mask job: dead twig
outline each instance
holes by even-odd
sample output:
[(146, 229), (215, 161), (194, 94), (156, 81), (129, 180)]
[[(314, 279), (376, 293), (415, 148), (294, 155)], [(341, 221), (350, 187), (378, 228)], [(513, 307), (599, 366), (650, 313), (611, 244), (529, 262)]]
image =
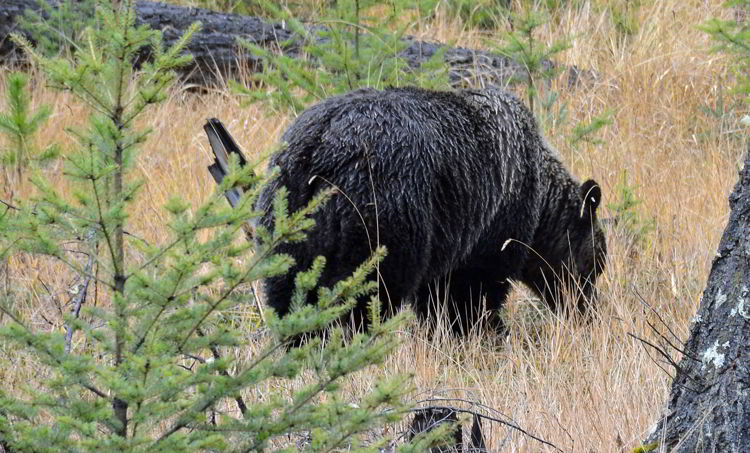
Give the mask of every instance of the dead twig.
[[(96, 256), (94, 253), (88, 252), (88, 260), (82, 276), (83, 281), (77, 286), (71, 309), (71, 314), (74, 319), (79, 319), (81, 308), (86, 299), (88, 289), (92, 276), (92, 272)], [(66, 327), (65, 348), (65, 353), (70, 353), (72, 346), (72, 339), (74, 328), (74, 323), (72, 319)], [(87, 235), (88, 242), (95, 240), (96, 234), (92, 229)]]
[[(243, 416), (244, 416), (247, 410), (247, 406), (243, 399), (239, 394), (234, 398), (238, 408)], [(209, 346), (214, 360), (220, 360), (221, 356), (220, 352), (217, 346), (211, 343)], [(232, 377), (227, 370), (222, 370), (221, 374), (226, 377)], [(205, 333), (200, 328), (196, 331), (199, 336), (204, 337)]]
[(674, 368), (677, 374), (676, 376), (672, 376), (664, 367), (647, 353), (650, 359), (663, 371), (673, 379), (673, 383), (677, 381), (677, 375), (682, 374), (686, 375), (686, 378), (697, 385), (699, 389), (695, 389), (685, 386), (680, 387), (695, 393), (699, 393), (703, 385), (688, 374), (684, 372), (683, 368), (673, 360), (669, 354), (665, 350), (654, 344), (632, 333), (628, 332), (627, 335), (636, 340), (642, 343), (643, 347), (647, 351), (647, 346), (653, 349), (670, 365)]
[(646, 307), (653, 313), (674, 339), (673, 342), (657, 329), (650, 321), (646, 320), (646, 321), (650, 328), (660, 336), (669, 346), (690, 359), (701, 363), (700, 359), (689, 354), (685, 351), (674, 344), (675, 342), (682, 343), (682, 340), (676, 334), (667, 322), (663, 318), (659, 312), (649, 304), (636, 288), (632, 288), (634, 292), (639, 299), (642, 305)]

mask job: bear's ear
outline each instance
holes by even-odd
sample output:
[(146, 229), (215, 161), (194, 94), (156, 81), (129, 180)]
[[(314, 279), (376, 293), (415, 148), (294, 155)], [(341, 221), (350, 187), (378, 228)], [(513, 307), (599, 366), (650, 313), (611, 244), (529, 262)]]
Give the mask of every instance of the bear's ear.
[(591, 216), (595, 215), (596, 210), (600, 203), (601, 199), (601, 190), (599, 185), (595, 181), (590, 179), (584, 182), (580, 187), (581, 195), (583, 201), (580, 214), (581, 218), (585, 217), (588, 212)]

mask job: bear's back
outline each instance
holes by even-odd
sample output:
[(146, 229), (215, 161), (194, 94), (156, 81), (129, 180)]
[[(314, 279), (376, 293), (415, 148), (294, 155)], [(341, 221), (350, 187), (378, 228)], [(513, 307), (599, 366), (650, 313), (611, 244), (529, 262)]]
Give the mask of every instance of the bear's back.
[(383, 91), (364, 89), (328, 99), (304, 111), (284, 134), (281, 140), (289, 146), (283, 153), (286, 158), (308, 160), (313, 170), (323, 170), (333, 165), (340, 169), (352, 161), (367, 158), (384, 171), (404, 169), (422, 162), (440, 160), (446, 164), (451, 160), (471, 158), (476, 148), (476, 138), (483, 125), (473, 121), (474, 111), (462, 98), (454, 93), (434, 92), (411, 88), (394, 88)]
[[(270, 165), (282, 167), (278, 184), (290, 187), (290, 209), (300, 209), (319, 188), (333, 186), (347, 195), (343, 200), (332, 199), (318, 217), (340, 217), (353, 203), (360, 211), (351, 222), (353, 229), (361, 228), (360, 214), (368, 227), (379, 223), (381, 239), (390, 250), (407, 246), (418, 236), (423, 236), (430, 269), (440, 274), (473, 253), (477, 245), (498, 238), (514, 237), (523, 240), (534, 229), (538, 214), (534, 212), (538, 174), (539, 150), (525, 141), (531, 124), (526, 110), (516, 98), (499, 90), (440, 92), (411, 88), (393, 88), (382, 91), (365, 89), (328, 99), (304, 111), (282, 137), (287, 147), (272, 158)], [(366, 210), (374, 201), (379, 205), (377, 214)]]

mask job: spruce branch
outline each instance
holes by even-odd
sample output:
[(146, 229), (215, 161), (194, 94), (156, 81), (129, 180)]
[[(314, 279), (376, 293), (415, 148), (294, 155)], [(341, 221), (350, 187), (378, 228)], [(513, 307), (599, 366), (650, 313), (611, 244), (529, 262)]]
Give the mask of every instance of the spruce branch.
[[(62, 332), (34, 332), (12, 308), (11, 302), (0, 304), (0, 310), (10, 312), (8, 325), (0, 334), (29, 352), (51, 378), (40, 390), (7, 397), (15, 422), (7, 447), (21, 451), (42, 451), (53, 445), (58, 449), (86, 452), (108, 447), (125, 451), (221, 451), (259, 441), (268, 433), (276, 439), (305, 427), (334, 427), (321, 444), (322, 452), (355, 438), (362, 430), (394, 420), (375, 411), (384, 404), (400, 412), (400, 398), (409, 388), (396, 379), (378, 386), (355, 410), (343, 405), (337, 393), (344, 378), (382, 361), (398, 342), (398, 336), (386, 335), (396, 326), (391, 321), (375, 324), (372, 337), (356, 336), (345, 347), (342, 333), (335, 329), (330, 344), (314, 339), (302, 347), (290, 348), (300, 335), (325, 329), (348, 313), (358, 300), (374, 292), (378, 283), (369, 278), (383, 254), (381, 249), (350, 278), (320, 292), (319, 305), (306, 304), (282, 319), (268, 311), (264, 330), (234, 319), (243, 301), (241, 286), (290, 271), (294, 261), (276, 250), (281, 244), (302, 241), (314, 222), (311, 216), (329, 194), (324, 191), (298, 212), (288, 212), (289, 203), (280, 198), (273, 204), (276, 219), (274, 231), (259, 228), (254, 242), (241, 241), (245, 223), (262, 215), (253, 208), (269, 177), (260, 176), (230, 160), (232, 170), (212, 198), (191, 212), (191, 204), (172, 200), (164, 207), (174, 217), (167, 229), (168, 239), (155, 244), (129, 239), (127, 229), (142, 182), (132, 182), (133, 163), (152, 129), (138, 126), (147, 107), (166, 99), (175, 77), (170, 71), (190, 58), (182, 52), (190, 34), (176, 45), (166, 50), (159, 33), (135, 24), (134, 0), (111, 3), (98, 0), (97, 26), (84, 32), (71, 58), (47, 58), (41, 52), (32, 57), (43, 69), (51, 86), (67, 91), (88, 106), (89, 127), (66, 131), (76, 139), (76, 147), (66, 156), (64, 176), (75, 189), (72, 200), (40, 176), (31, 179), (41, 192), (34, 207), (18, 201), (18, 209), (0, 207), (0, 233), (15, 229), (1, 247), (52, 256), (78, 275), (79, 288)], [(293, 379), (308, 371), (316, 377), (287, 402), (273, 395), (269, 403), (259, 401), (254, 390), (273, 379)], [(85, 259), (72, 254), (68, 242), (83, 235), (108, 250), (91, 247)], [(97, 306), (85, 305), (90, 283), (103, 283), (107, 300)], [(234, 210), (219, 207), (225, 191), (236, 186), (245, 192)], [(322, 260), (305, 273), (299, 285), (311, 291), (323, 271)], [(233, 359), (251, 341), (268, 341), (246, 362)], [(225, 402), (237, 407), (241, 415), (215, 416)], [(76, 328), (87, 343), (85, 350), (75, 350), (71, 343)], [(134, 56), (145, 49), (152, 59), (136, 68), (132, 66)], [(33, 407), (46, 411), (42, 418), (15, 415)], [(352, 65), (347, 67), (352, 84), (360, 75)], [(368, 48), (362, 39), (358, 55), (365, 56)], [(84, 305), (86, 322), (77, 318)], [(318, 78), (301, 78), (314, 86)], [(329, 403), (318, 398), (324, 394), (331, 396)]]

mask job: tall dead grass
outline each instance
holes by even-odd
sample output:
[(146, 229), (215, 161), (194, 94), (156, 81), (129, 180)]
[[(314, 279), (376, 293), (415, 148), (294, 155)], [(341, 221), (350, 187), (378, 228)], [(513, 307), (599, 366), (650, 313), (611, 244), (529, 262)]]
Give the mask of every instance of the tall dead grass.
[[(405, 372), (414, 374), (415, 401), (438, 397), (478, 401), (493, 408), (524, 429), (570, 452), (627, 452), (642, 440), (665, 402), (670, 380), (661, 361), (630, 334), (659, 341), (646, 322), (657, 323), (656, 311), (681, 338), (686, 339), (728, 212), (727, 196), (735, 181), (744, 143), (725, 119), (706, 114), (701, 107), (712, 106), (733, 82), (726, 57), (707, 53), (711, 41), (695, 27), (706, 18), (724, 14), (719, 0), (669, 0), (642, 3), (637, 12), (638, 30), (626, 37), (613, 26), (610, 9), (617, 1), (569, 2), (576, 5), (560, 10), (538, 36), (542, 42), (573, 35), (572, 48), (563, 54), (561, 63), (595, 71), (591, 81), (570, 89), (564, 76), (549, 87), (560, 92), (571, 113), (571, 125), (611, 108), (615, 111), (614, 124), (603, 131), (604, 144), (574, 148), (566, 140), (563, 125), (547, 133), (576, 176), (596, 178), (604, 190), (603, 217), (608, 215), (607, 205), (618, 201), (617, 185), (625, 174), (642, 203), (637, 209), (646, 218), (653, 218), (655, 229), (639, 242), (621, 229), (608, 227), (609, 254), (606, 272), (600, 281), (599, 308), (595, 322), (579, 325), (540, 309), (523, 287), (514, 292), (508, 304), (509, 329), (506, 337), (495, 342), (476, 334), (462, 340), (439, 335), (433, 339), (413, 324), (400, 333), (405, 342), (383, 367), (347, 382), (354, 395), (370, 386), (377, 375)], [(281, 115), (270, 116), (261, 106), (240, 107), (236, 99), (223, 90), (198, 95), (176, 88), (169, 100), (148, 114), (144, 122), (155, 130), (139, 157), (136, 172), (146, 183), (126, 229), (154, 243), (168, 238), (163, 205), (175, 194), (198, 206), (215, 188), (206, 168), (212, 159), (201, 127), (207, 117), (220, 117), (250, 156), (272, 147), (291, 118)], [(56, 265), (26, 255), (11, 259), (12, 281), (21, 296), (17, 302), (40, 329), (60, 329), (72, 277)], [(82, 125), (88, 112), (66, 94), (53, 93), (37, 76), (33, 103), (53, 103), (55, 114), (41, 133), (41, 141), (73, 146), (63, 129)], [(441, 9), (432, 22), (419, 24), (418, 36), (470, 46), (486, 46), (495, 37), (473, 31)], [(502, 425), (487, 425), (491, 450), (526, 452), (554, 450)], [(27, 356), (0, 356), (0, 380), (10, 392), (21, 384), (41, 378)], [(59, 164), (45, 169), (45, 176), (64, 191), (70, 191)], [(14, 190), (15, 195), (34, 193), (27, 181)], [(250, 349), (237, 355), (239, 361), (253, 355)]]

